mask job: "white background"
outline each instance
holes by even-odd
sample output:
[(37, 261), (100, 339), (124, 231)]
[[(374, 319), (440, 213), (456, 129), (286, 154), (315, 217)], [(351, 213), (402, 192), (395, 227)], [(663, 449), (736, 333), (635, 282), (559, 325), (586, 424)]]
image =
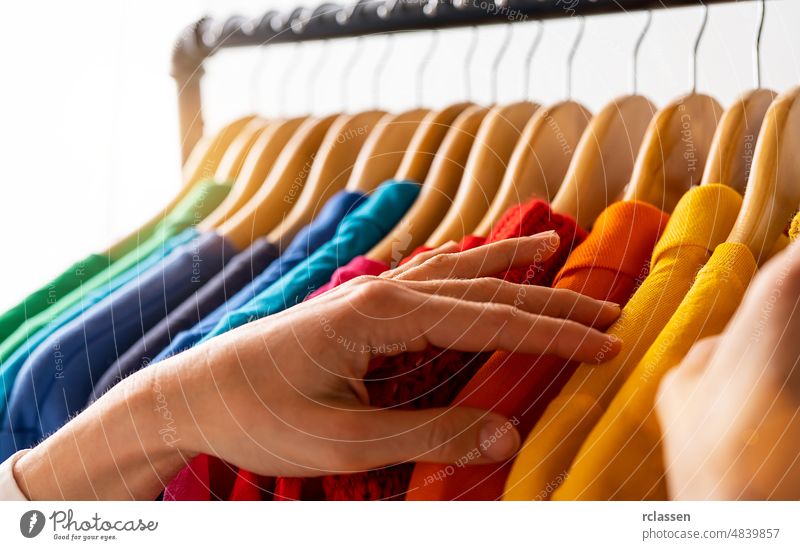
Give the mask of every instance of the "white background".
[[(0, 161), (2, 182), (0, 204), (1, 311), (90, 251), (101, 249), (155, 213), (180, 186), (175, 88), (168, 71), (174, 37), (187, 24), (204, 14), (258, 16), (270, 7), (291, 8), (294, 3), (275, 0), (139, 0), (135, 2), (28, 0), (4, 3), (0, 9)], [(430, 32), (396, 38), (376, 90), (375, 69), (387, 47), (384, 37), (364, 39), (349, 80), (341, 77), (357, 43), (349, 40), (328, 46), (329, 55), (319, 63), (320, 45), (290, 46), (223, 52), (209, 64), (205, 90), (208, 122), (211, 129), (237, 115), (257, 110), (267, 115), (334, 111), (379, 105), (390, 111), (416, 105), (421, 84), (424, 104), (434, 107), (465, 98), (488, 103), (491, 98), (491, 63), (508, 29), (496, 26), (480, 30), (478, 52), (471, 65), (469, 94), (465, 84), (464, 59), (472, 34), (468, 29), (441, 33), (422, 83), (416, 67), (432, 45)], [(574, 64), (573, 96), (595, 111), (614, 96), (631, 91), (632, 46), (646, 18), (640, 13), (589, 18)], [(725, 105), (740, 92), (753, 86), (753, 46), (756, 22), (756, 2), (711, 7), (709, 24), (699, 54), (699, 90), (715, 95)], [(657, 12), (641, 50), (639, 90), (661, 105), (691, 88), (691, 51), (702, 14), (701, 7)], [(780, 91), (800, 82), (800, 1), (769, 0), (763, 47), (764, 85)], [(565, 60), (578, 23), (573, 20), (546, 22), (544, 39), (531, 67), (530, 96), (545, 105), (566, 95)], [(511, 45), (502, 58), (498, 78), (499, 102), (523, 97), (523, 60), (537, 29), (535, 23), (514, 24)], [(319, 66), (317, 79), (308, 77)], [(298, 68), (287, 74), (288, 63)]]

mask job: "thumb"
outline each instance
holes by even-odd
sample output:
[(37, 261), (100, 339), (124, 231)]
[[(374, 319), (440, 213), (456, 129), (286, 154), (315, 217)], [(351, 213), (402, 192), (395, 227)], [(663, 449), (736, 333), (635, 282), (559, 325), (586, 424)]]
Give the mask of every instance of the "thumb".
[(365, 466), (369, 468), (404, 462), (428, 462), (452, 464), (483, 464), (501, 461), (513, 456), (520, 446), (520, 437), (515, 426), (517, 422), (491, 412), (464, 407), (420, 410), (416, 411), (374, 410), (365, 419), (366, 429), (372, 436), (363, 442), (368, 448), (364, 450), (364, 458), (368, 457), (372, 464)]

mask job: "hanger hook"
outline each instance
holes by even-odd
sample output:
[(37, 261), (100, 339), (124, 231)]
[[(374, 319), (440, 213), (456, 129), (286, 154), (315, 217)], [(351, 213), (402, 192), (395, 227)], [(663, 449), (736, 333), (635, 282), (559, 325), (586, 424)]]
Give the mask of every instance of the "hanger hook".
[(634, 95), (638, 94), (638, 63), (641, 46), (651, 26), (653, 14), (652, 15), (652, 10), (647, 10), (647, 18), (645, 24), (636, 41), (633, 54), (632, 79), (632, 86)]
[(528, 100), (530, 92), (530, 81), (532, 69), (532, 60), (541, 43), (544, 32), (544, 23), (540, 21), (537, 25), (538, 30), (534, 39), (525, 57), (524, 74), (524, 79), (523, 83), (524, 89), (524, 98)]
[(693, 50), (693, 77), (692, 94), (696, 93), (698, 80), (698, 56), (699, 48), (707, 26), (709, 15), (709, 6), (705, 3), (703, 6), (703, 18), (695, 42)]
[[(283, 73), (277, 82), (288, 83), (293, 74), (301, 64), (303, 49), (303, 43), (295, 43), (292, 49), (293, 53), (289, 59)], [(284, 85), (280, 87), (278, 105), (280, 116), (285, 116), (287, 111), (287, 102), (288, 92), (291, 87), (292, 86)]]
[(388, 64), (388, 60), (394, 48), (394, 33), (390, 33), (385, 36), (385, 46), (375, 70), (373, 82), (373, 101), (376, 108), (380, 105), (380, 87), (383, 75)]
[(577, 52), (578, 48), (582, 41), (585, 29), (585, 19), (582, 15), (579, 20), (579, 26), (575, 37), (567, 58), (567, 99), (572, 99), (573, 75), (573, 71), (574, 59)]
[(473, 60), (476, 53), (479, 40), (479, 30), (477, 26), (471, 26), (471, 38), (464, 60), (464, 87), (466, 94), (466, 100), (469, 101), (472, 99), (471, 79), (471, 69)]
[(491, 68), (491, 79), (492, 83), (491, 98), (491, 102), (493, 105), (497, 103), (498, 97), (498, 92), (499, 84), (498, 80), (499, 67), (501, 62), (507, 51), (511, 41), (513, 33), (513, 25), (510, 23), (506, 25), (506, 32), (503, 41), (500, 46), (494, 59)]
[(326, 39), (322, 42), (321, 51), (314, 65), (311, 70), (310, 79), (307, 91), (307, 109), (309, 112), (313, 112), (313, 107), (315, 102), (316, 96), (317, 85), (322, 69), (325, 65), (330, 53), (330, 49), (328, 46), (330, 41)]
[(758, 4), (759, 21), (757, 29), (757, 34), (755, 43), (754, 60), (754, 75), (757, 89), (762, 87), (762, 63), (761, 52), (762, 38), (765, 21), (766, 9), (766, 0), (760, 0)]
[(417, 103), (419, 107), (423, 107), (424, 83), (424, 79), (426, 71), (437, 50), (439, 42), (439, 29), (433, 29), (431, 35), (431, 43), (426, 53), (420, 62), (417, 74)]
[(341, 89), (341, 100), (342, 110), (346, 112), (348, 92), (348, 88), (350, 77), (363, 51), (361, 44), (364, 37), (359, 35), (355, 40), (354, 50), (345, 65), (342, 76)]

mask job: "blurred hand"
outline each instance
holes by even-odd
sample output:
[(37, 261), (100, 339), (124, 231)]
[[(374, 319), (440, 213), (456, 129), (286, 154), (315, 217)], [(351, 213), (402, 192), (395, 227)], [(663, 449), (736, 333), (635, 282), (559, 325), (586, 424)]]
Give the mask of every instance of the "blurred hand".
[(800, 498), (800, 375), (797, 370), (800, 353), (800, 243), (795, 243), (769, 262), (756, 277), (735, 317), (721, 336), (696, 343), (682, 364), (661, 383), (657, 408), (665, 438), (664, 445), (670, 495), (675, 499), (756, 500), (766, 499), (793, 500)]

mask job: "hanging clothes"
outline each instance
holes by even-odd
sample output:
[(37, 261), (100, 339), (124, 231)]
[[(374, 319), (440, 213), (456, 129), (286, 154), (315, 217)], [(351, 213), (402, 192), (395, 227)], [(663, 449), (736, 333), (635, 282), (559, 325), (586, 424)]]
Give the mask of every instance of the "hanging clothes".
[(347, 214), (354, 210), (363, 202), (365, 195), (359, 192), (341, 191), (328, 200), (315, 219), (300, 231), (284, 250), (277, 260), (242, 289), (192, 328), (177, 335), (168, 347), (159, 353), (153, 362), (157, 362), (191, 348), (202, 340), (221, 322), (225, 315), (243, 307), (316, 251), (333, 237), (339, 224)]
[(126, 350), (172, 310), (223, 268), (226, 259), (234, 255), (233, 246), (216, 233), (208, 233), (177, 249), (158, 266), (110, 295), (101, 302), (67, 325), (50, 335), (34, 352), (21, 369), (14, 384), (0, 433), (0, 456), (7, 457), (17, 450), (31, 446), (45, 436), (57, 430), (84, 407), (92, 391), (93, 382), (117, 360), (120, 352)]
[(138, 278), (144, 273), (160, 263), (164, 257), (177, 248), (189, 242), (196, 237), (196, 231), (188, 229), (166, 241), (163, 250), (152, 254), (140, 262), (134, 267), (113, 278), (108, 285), (93, 290), (81, 298), (80, 302), (67, 309), (44, 327), (31, 336), (4, 361), (0, 365), (0, 389), (3, 397), (0, 401), (0, 419), (5, 414), (8, 398), (16, 378), (25, 363), (39, 346), (56, 331), (78, 318), (108, 296)]
[(690, 288), (697, 272), (707, 261), (715, 247), (726, 239), (736, 221), (742, 201), (741, 196), (731, 188), (719, 184), (696, 187), (686, 194), (677, 205), (663, 236), (655, 247), (649, 274), (608, 332), (620, 338), (624, 345), (619, 354), (599, 368), (592, 364), (581, 365), (558, 395), (549, 405), (534, 429), (516, 461), (508, 482), (507, 499), (530, 499), (542, 493), (563, 472), (568, 472), (575, 453), (635, 366), (667, 323)]
[[(599, 216), (586, 240), (576, 248), (555, 280), (553, 287), (576, 291), (596, 299), (608, 300), (624, 306), (648, 272), (650, 255), (667, 223), (668, 215), (646, 203), (630, 201), (612, 204)], [(451, 405), (491, 410), (510, 419), (524, 440), (549, 401), (568, 380), (578, 365), (552, 356), (535, 356), (517, 353), (497, 352), (481, 368), (454, 400)], [(509, 461), (501, 464), (465, 466), (456, 469), (449, 475), (440, 475), (448, 465), (436, 464), (416, 464), (409, 486), (406, 500), (492, 500), (501, 498), (511, 465)]]
[(740, 304), (757, 268), (755, 259), (747, 247), (737, 243), (721, 243), (715, 250), (708, 262), (699, 272), (690, 290), (664, 329), (631, 374), (578, 452), (565, 483), (552, 495), (555, 500), (668, 500), (661, 442), (662, 437), (654, 408), (657, 389), (665, 374), (680, 363), (695, 342), (721, 333)]
[(154, 355), (165, 349), (170, 344), (171, 336), (200, 322), (202, 318), (211, 313), (251, 281), (279, 256), (278, 248), (264, 238), (256, 240), (248, 249), (236, 255), (224, 264), (222, 270), (149, 331), (120, 357), (100, 378), (94, 385), (89, 404), (95, 400), (127, 376), (150, 364)]
[(23, 345), (28, 337), (55, 319), (62, 313), (79, 302), (85, 296), (94, 289), (107, 289), (113, 285), (113, 279), (132, 268), (151, 254), (165, 254), (165, 243), (168, 239), (197, 224), (220, 203), (230, 190), (230, 184), (218, 184), (210, 180), (197, 183), (192, 191), (158, 226), (153, 235), (132, 252), (112, 264), (106, 269), (65, 296), (36, 316), (28, 319), (0, 344), (0, 363), (6, 360), (19, 346)]

